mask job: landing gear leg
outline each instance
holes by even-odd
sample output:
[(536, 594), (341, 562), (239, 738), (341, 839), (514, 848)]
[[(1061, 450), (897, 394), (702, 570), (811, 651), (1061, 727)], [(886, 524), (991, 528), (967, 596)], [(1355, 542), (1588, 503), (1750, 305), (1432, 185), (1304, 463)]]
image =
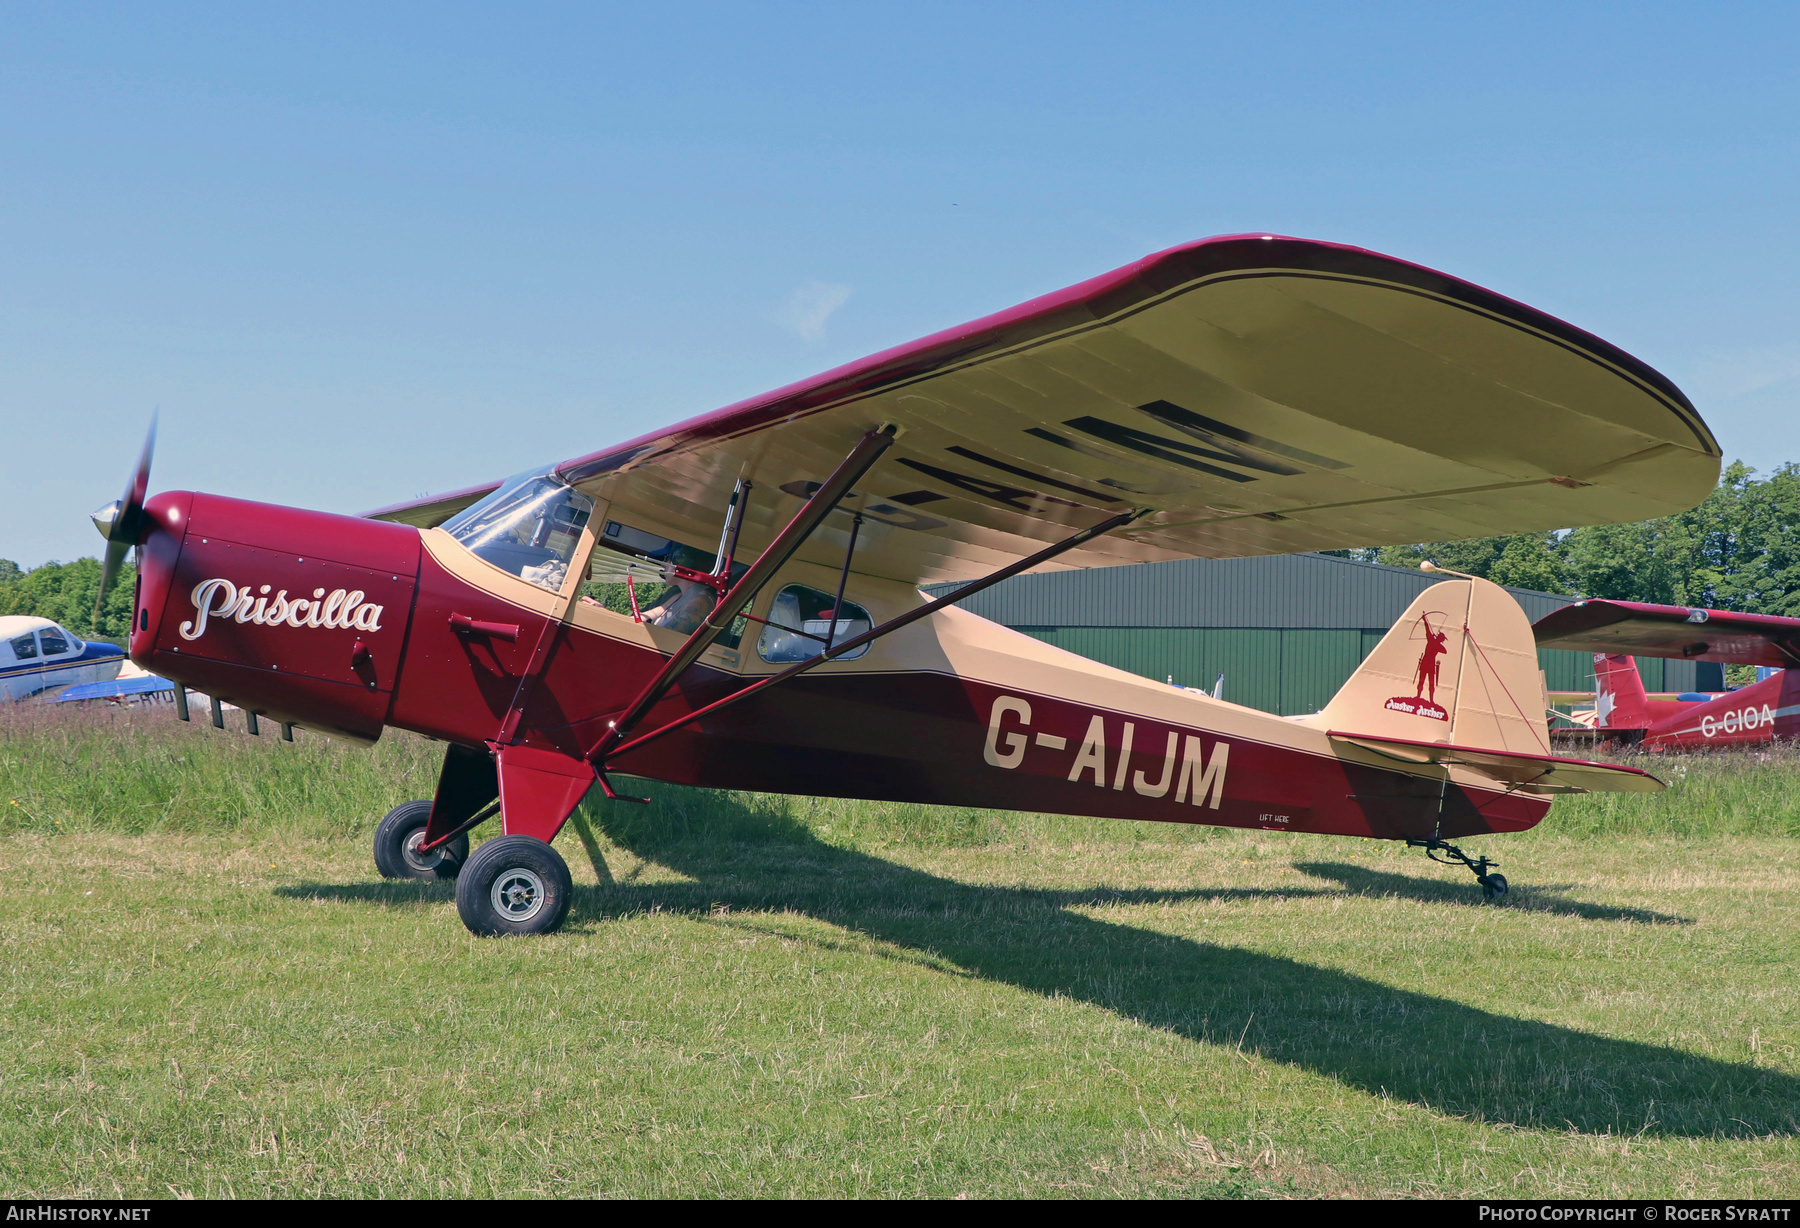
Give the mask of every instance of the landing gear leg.
[(1407, 840), (1408, 846), (1424, 848), (1431, 859), (1440, 864), (1453, 865), (1460, 864), (1474, 873), (1486, 899), (1491, 901), (1501, 900), (1507, 894), (1508, 885), (1504, 875), (1489, 872), (1498, 866), (1486, 857), (1472, 858), (1456, 847), (1444, 841), (1434, 838), (1421, 840)]

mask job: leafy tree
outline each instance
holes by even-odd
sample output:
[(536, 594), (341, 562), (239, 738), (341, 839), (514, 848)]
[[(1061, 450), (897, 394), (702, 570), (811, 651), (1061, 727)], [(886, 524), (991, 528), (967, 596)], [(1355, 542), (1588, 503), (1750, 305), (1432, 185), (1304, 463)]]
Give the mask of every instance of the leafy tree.
[(1721, 608), (1785, 615), (1800, 615), (1800, 467), (1790, 463), (1779, 468), (1763, 482), (1746, 482), (1735, 503), (1736, 533), (1730, 568), (1720, 568), (1713, 578), (1713, 600)]
[(1558, 535), (1550, 533), (1516, 535), (1502, 540), (1505, 544), (1489, 568), (1485, 578), (1499, 584), (1551, 593), (1565, 593), (1566, 556)]
[(99, 559), (85, 558), (68, 563), (50, 563), (27, 572), (7, 560), (0, 560), (0, 615), (28, 615), (48, 618), (85, 637), (122, 641), (128, 632), (134, 604), (135, 573), (129, 563), (123, 567), (107, 597), (97, 627), (93, 618), (102, 568)]
[(1635, 524), (1592, 526), (1574, 530), (1562, 539), (1569, 590), (1582, 596), (1663, 603), (1681, 603), (1688, 586), (1684, 574), (1684, 541), (1670, 538), (1667, 521), (1652, 521)]
[(1449, 570), (1474, 575), (1506, 585), (1555, 593), (1567, 592), (1565, 581), (1566, 562), (1558, 533), (1540, 533), (1384, 547), (1360, 553), (1367, 560), (1411, 569), (1427, 559)]
[(1725, 468), (1718, 486), (1698, 507), (1677, 515), (1636, 524), (1586, 527), (1571, 531), (1564, 539), (1572, 591), (1597, 597), (1780, 614), (1800, 601), (1800, 471), (1788, 464), (1760, 482), (1750, 467), (1736, 461)]
[(1517, 587), (1574, 595), (1800, 616), (1800, 465), (1788, 463), (1761, 480), (1742, 461), (1726, 465), (1717, 487), (1699, 506), (1677, 515), (1633, 524), (1587, 526), (1569, 531), (1385, 547), (1337, 554), (1411, 568), (1427, 557), (1448, 568)]

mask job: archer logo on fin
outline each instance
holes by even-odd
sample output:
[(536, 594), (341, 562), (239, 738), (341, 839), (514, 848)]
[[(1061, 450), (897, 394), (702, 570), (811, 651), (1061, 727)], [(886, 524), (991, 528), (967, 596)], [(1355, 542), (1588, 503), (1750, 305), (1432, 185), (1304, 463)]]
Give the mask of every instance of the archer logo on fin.
[(1438, 682), (1442, 655), (1447, 651), (1447, 632), (1432, 629), (1428, 613), (1420, 617), (1414, 629), (1414, 638), (1423, 637), (1424, 644), (1415, 672), (1415, 696), (1390, 698), (1384, 705), (1385, 709), (1442, 721), (1449, 721), (1449, 712), (1435, 701), (1435, 690)]

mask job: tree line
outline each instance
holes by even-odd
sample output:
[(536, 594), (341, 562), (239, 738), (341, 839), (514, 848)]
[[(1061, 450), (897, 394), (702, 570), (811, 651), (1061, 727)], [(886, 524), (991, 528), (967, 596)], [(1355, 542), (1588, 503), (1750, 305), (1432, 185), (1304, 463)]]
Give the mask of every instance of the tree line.
[(1800, 616), (1800, 464), (1784, 464), (1762, 479), (1740, 461), (1725, 467), (1718, 485), (1702, 504), (1678, 515), (1630, 524), (1592, 526), (1562, 531), (1329, 552), (1366, 561), (1414, 568), (1424, 559), (1505, 585), (1565, 595)]
[(124, 644), (134, 606), (135, 571), (127, 562), (108, 594), (96, 626), (94, 609), (102, 572), (100, 560), (89, 557), (66, 563), (51, 563), (27, 571), (11, 560), (0, 559), (0, 615), (28, 615), (51, 619), (80, 636)]

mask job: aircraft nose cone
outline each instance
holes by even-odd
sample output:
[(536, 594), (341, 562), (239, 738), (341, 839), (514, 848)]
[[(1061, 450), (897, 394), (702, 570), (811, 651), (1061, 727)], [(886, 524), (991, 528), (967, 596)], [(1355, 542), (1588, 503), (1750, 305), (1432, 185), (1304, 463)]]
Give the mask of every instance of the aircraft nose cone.
[(91, 514), (90, 519), (103, 538), (110, 540), (113, 527), (122, 511), (122, 500), (114, 500)]

